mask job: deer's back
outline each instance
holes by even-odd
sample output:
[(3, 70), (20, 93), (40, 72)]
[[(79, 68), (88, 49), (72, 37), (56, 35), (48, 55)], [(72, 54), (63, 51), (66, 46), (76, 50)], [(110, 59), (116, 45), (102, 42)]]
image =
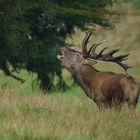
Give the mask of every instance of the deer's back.
[(94, 81), (92, 86), (94, 90), (95, 98), (99, 99), (108, 100), (112, 100), (112, 99), (116, 100), (120, 102), (129, 100), (133, 101), (137, 99), (139, 90), (139, 87), (135, 79), (132, 77), (128, 75), (124, 74), (118, 74), (110, 72), (98, 72), (94, 78)]

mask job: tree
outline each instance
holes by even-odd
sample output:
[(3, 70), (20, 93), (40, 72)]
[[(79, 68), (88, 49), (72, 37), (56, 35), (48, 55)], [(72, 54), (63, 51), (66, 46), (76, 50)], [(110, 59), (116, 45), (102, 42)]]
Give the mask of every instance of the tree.
[(53, 80), (54, 76), (58, 76), (60, 80), (59, 79), (58, 85), (63, 81), (61, 74), (61, 68), (60, 63), (56, 60), (56, 55), (61, 47), (65, 45), (65, 41), (66, 37), (74, 33), (75, 27), (80, 28), (82, 30), (86, 30), (89, 25), (99, 24), (103, 26), (109, 26), (108, 20), (108, 16), (110, 13), (107, 6), (112, 6), (112, 0), (76, 0), (68, 0), (70, 1), (62, 0), (35, 0), (37, 1), (29, 0), (0, 0), (0, 57), (1, 55), (0, 64), (0, 68), (4, 71), (6, 75), (12, 76), (14, 78), (23, 82), (22, 79), (13, 75), (9, 68), (9, 65), (12, 66), (13, 70), (17, 71), (21, 69), (26, 69), (29, 71), (37, 73), (38, 78), (41, 82), (41, 87), (44, 89), (49, 89), (53, 88)]

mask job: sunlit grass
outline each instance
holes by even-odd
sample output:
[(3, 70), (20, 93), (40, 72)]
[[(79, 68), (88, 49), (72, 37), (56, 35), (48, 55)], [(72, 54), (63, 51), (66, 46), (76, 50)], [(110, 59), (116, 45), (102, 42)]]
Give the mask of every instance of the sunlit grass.
[[(136, 110), (136, 114), (130, 114), (125, 106), (122, 111), (118, 112), (113, 110), (99, 110), (93, 102), (89, 99), (84, 96), (85, 100), (81, 99), (76, 96), (69, 96), (68, 92), (66, 97), (63, 93), (60, 93), (56, 96), (48, 95), (44, 95), (38, 94), (38, 96), (31, 95), (25, 96), (19, 95), (19, 93), (14, 94), (10, 91), (1, 91), (0, 106), (0, 139), (6, 140), (7, 139), (16, 140), (23, 139), (30, 140), (34, 139), (39, 140), (84, 140), (118, 140), (139, 140), (140, 134), (140, 113), (139, 109)], [(57, 96), (60, 94), (62, 94), (61, 96)]]

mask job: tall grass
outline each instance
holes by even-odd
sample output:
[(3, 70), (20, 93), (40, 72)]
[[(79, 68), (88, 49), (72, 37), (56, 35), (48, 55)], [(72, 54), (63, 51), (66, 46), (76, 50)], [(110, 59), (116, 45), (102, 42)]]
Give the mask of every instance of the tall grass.
[(24, 96), (18, 94), (20, 93), (13, 93), (10, 91), (1, 91), (0, 96), (0, 139), (5, 140), (30, 140), (34, 139), (39, 140), (96, 140), (139, 140), (140, 136), (140, 113), (139, 109), (136, 110), (136, 114), (131, 114), (125, 106), (122, 111), (118, 112), (113, 110), (104, 110), (100, 111), (96, 106), (90, 99), (86, 98), (83, 100), (75, 96), (64, 96), (66, 95), (57, 96), (36, 94), (37, 96), (32, 95)]

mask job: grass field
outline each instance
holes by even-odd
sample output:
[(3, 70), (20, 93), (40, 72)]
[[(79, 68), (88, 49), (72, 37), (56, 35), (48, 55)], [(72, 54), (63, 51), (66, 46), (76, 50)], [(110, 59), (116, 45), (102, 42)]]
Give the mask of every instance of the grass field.
[[(107, 110), (100, 110), (96, 107), (95, 103), (85, 96), (83, 92), (79, 87), (75, 86), (70, 86), (69, 90), (65, 92), (57, 92), (49, 94), (43, 95), (39, 88), (38, 83), (35, 78), (37, 78), (35, 74), (29, 74), (24, 70), (22, 70), (19, 75), (27, 81), (23, 84), (18, 82), (9, 77), (4, 76), (2, 72), (0, 72), (0, 140), (140, 140), (140, 100), (139, 102), (135, 114), (130, 113), (125, 105), (121, 111)], [(116, 28), (113, 30), (105, 30), (101, 27), (97, 27), (96, 34), (92, 39), (98, 42), (102, 40), (107, 40), (108, 42), (104, 46), (120, 47), (123, 50), (122, 53), (132, 51), (134, 51), (127, 62), (135, 67), (129, 70), (128, 73), (134, 77), (140, 83), (140, 24), (140, 15), (137, 11), (133, 13), (129, 12), (128, 15), (123, 17), (120, 22), (116, 24)], [(115, 64), (109, 63), (105, 63), (99, 62), (95, 67), (102, 71), (106, 71), (123, 72), (121, 68)], [(84, 34), (77, 30), (76, 34), (72, 38), (67, 40), (77, 46), (80, 46)], [(72, 82), (70, 74), (64, 70), (64, 78), (67, 82), (67, 84), (72, 85)]]
[(33, 140), (31, 139), (39, 140), (95, 140), (93, 139), (100, 140), (139, 140), (140, 136), (140, 109), (138, 108), (135, 115), (132, 115), (125, 106), (122, 111), (118, 112), (113, 110), (105, 110), (99, 111), (98, 109), (92, 101), (84, 96), (84, 95), (80, 98), (74, 94), (73, 96), (65, 95), (68, 93), (60, 93), (53, 95), (42, 95), (40, 94), (24, 96), (14, 92), (12, 91), (5, 91), (1, 90), (0, 95), (1, 96), (0, 101), (0, 140)]

